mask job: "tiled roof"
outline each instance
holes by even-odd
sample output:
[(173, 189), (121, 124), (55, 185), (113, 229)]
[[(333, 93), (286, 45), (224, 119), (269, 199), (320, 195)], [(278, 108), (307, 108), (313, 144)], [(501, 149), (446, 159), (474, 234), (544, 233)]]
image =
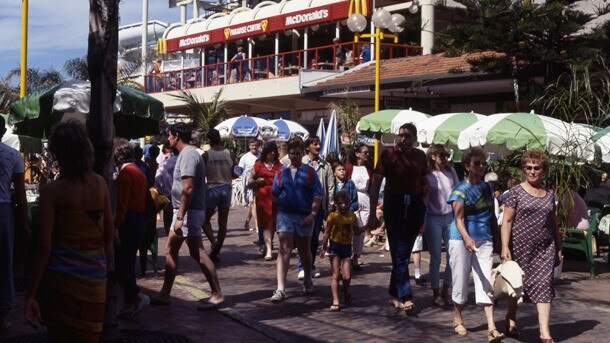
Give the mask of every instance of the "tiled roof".
[[(468, 62), (469, 59), (476, 58), (484, 54), (490, 54), (490, 52), (485, 53), (479, 53), (465, 54), (458, 57), (445, 57), (441, 54), (416, 56), (384, 60), (381, 61), (380, 68), (381, 84), (408, 81), (471, 75), (470, 66)], [(375, 62), (366, 65), (362, 65), (361, 68), (356, 68), (307, 85), (310, 88), (319, 90), (348, 85), (350, 86), (369, 85), (374, 84)], [(450, 69), (454, 71), (458, 70), (462, 73), (450, 73)]]

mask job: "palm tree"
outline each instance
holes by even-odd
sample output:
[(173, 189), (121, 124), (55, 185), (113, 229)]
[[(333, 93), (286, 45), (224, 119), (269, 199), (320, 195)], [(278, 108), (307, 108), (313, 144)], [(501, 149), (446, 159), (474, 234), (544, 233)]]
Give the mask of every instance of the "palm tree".
[[(20, 68), (16, 68), (9, 71), (6, 76), (0, 79), (0, 113), (8, 113), (13, 102), (19, 99), (19, 86), (18, 82), (21, 72)], [(27, 87), (26, 94), (29, 94), (35, 91), (61, 83), (63, 80), (61, 73), (53, 69), (44, 69), (30, 68), (25, 72), (27, 73), (26, 77)]]
[(173, 97), (184, 102), (189, 110), (190, 110), (192, 119), (197, 131), (204, 133), (218, 124), (229, 116), (229, 109), (227, 103), (221, 99), (223, 90), (221, 87), (218, 92), (216, 92), (210, 102), (206, 104), (204, 100), (199, 98), (188, 90), (182, 90), (177, 94), (169, 94)]

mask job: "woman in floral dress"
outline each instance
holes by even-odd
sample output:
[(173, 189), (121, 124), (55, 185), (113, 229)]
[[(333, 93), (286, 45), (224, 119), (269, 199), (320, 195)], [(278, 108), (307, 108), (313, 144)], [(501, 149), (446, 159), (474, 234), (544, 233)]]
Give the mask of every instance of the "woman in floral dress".
[[(525, 296), (535, 304), (538, 312), (540, 335), (541, 343), (553, 343), (549, 328), (551, 308), (551, 302), (554, 296), (554, 290), (552, 280), (554, 266), (558, 265), (562, 257), (561, 240), (556, 219), (555, 196), (552, 190), (545, 188), (542, 181), (544, 174), (548, 169), (548, 158), (544, 152), (536, 151), (526, 151), (521, 160), (521, 164), (526, 180), (510, 189), (505, 206), (502, 230), (502, 251), (501, 256), (503, 261), (515, 260), (524, 271), (523, 279)], [(506, 322), (508, 336), (518, 336), (516, 321), (517, 301), (509, 301)]]

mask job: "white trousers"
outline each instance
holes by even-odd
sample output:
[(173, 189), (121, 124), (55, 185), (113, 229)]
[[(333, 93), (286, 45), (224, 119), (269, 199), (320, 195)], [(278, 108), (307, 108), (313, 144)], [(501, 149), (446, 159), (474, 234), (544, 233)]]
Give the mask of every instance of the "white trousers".
[(475, 241), (477, 252), (469, 252), (466, 248), (462, 240), (449, 240), (449, 262), (452, 272), (452, 301), (462, 306), (468, 299), (468, 293), (469, 277), (472, 270), (475, 289), (475, 298), (477, 304), (486, 305), (492, 304), (493, 291), (493, 287), (491, 283), (491, 279), (493, 244), (491, 240)]

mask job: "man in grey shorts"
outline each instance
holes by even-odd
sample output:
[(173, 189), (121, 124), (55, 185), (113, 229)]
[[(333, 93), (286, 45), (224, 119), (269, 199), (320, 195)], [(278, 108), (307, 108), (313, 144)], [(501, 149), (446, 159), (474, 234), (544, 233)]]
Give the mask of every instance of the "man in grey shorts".
[(198, 303), (198, 310), (215, 309), (220, 304), (224, 302), (214, 264), (205, 252), (202, 240), (202, 228), (205, 218), (205, 168), (203, 159), (193, 146), (189, 145), (191, 137), (191, 127), (187, 124), (179, 123), (170, 127), (168, 139), (171, 147), (177, 149), (179, 153), (173, 175), (172, 194), (173, 217), (166, 247), (166, 262), (164, 282), (162, 289), (153, 300), (153, 304), (169, 304), (171, 289), (176, 275), (179, 250), (185, 240), (189, 249), (190, 256), (196, 260), (210, 285), (212, 295), (208, 300)]

